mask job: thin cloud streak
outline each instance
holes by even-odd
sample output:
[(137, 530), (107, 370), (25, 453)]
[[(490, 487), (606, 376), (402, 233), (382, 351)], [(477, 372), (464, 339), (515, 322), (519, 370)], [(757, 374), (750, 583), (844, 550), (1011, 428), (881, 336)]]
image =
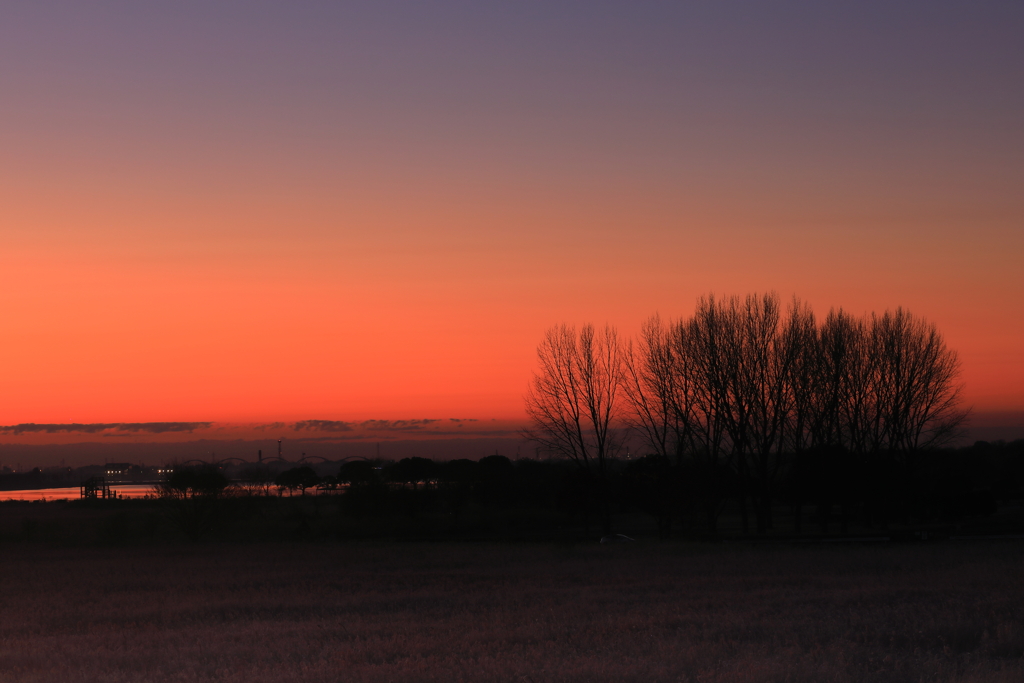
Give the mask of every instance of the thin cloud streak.
[(353, 430), (353, 423), (343, 421), (327, 420), (306, 420), (293, 423), (290, 428), (294, 431), (311, 431), (334, 432), (348, 432)]
[[(302, 440), (356, 439), (365, 437), (367, 433), (394, 432), (404, 433), (415, 432), (431, 436), (452, 435), (466, 435), (465, 427), (470, 423), (480, 422), (474, 418), (449, 418), (445, 420), (433, 418), (395, 420), (375, 419), (359, 421), (348, 421), (313, 419), (297, 421), (288, 425), (279, 422), (266, 425), (256, 425), (255, 429), (260, 431), (288, 427), (291, 431), (302, 432), (326, 433), (331, 436), (317, 436), (301, 437)], [(472, 435), (494, 435), (514, 434), (516, 430), (472, 430)], [(446, 422), (455, 427), (457, 431), (443, 428)]]
[(125, 433), (144, 433), (157, 434), (183, 432), (192, 432), (198, 429), (207, 429), (212, 426), (213, 422), (150, 422), (146, 423), (68, 423), (64, 424), (52, 423), (45, 424), (25, 423), (14, 425), (0, 426), (0, 433), (13, 434), (44, 433), (48, 434), (65, 433), (75, 433), (96, 434), (108, 431), (113, 431)]
[(371, 431), (416, 431), (421, 430), (434, 423), (440, 422), (440, 419), (411, 419), (407, 420), (366, 420), (359, 424), (361, 428)]
[(294, 422), (290, 426), (292, 431), (346, 432), (358, 430), (367, 431), (421, 431), (442, 420), (426, 418), (424, 419), (387, 420), (378, 420), (374, 419), (357, 422), (312, 419)]
[(11, 425), (0, 425), (0, 434), (70, 434), (75, 433), (88, 434), (117, 433), (107, 435), (189, 433), (199, 430), (215, 429), (219, 431), (245, 429), (256, 431), (281, 431), (340, 433), (353, 432), (413, 432), (448, 433), (440, 428), (447, 422), (459, 429), (470, 423), (476, 423), (481, 421), (473, 418), (450, 418), (446, 420), (435, 418), (393, 420), (377, 419), (354, 421), (311, 419), (288, 423), (279, 421), (253, 424), (237, 424), (210, 421), (182, 422), (96, 423), (23, 423)]

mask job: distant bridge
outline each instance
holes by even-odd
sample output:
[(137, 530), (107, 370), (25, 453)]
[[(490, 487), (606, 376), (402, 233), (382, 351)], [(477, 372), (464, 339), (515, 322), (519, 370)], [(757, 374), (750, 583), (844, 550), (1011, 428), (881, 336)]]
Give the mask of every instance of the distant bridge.
[(179, 466), (196, 466), (201, 465), (222, 467), (228, 465), (257, 465), (273, 463), (281, 463), (287, 465), (297, 465), (318, 463), (339, 465), (351, 461), (370, 461), (370, 459), (362, 456), (351, 456), (335, 460), (328, 459), (321, 456), (305, 456), (295, 461), (291, 461), (279, 456), (275, 456), (254, 460), (248, 460), (236, 457), (206, 460), (193, 458), (176, 464)]

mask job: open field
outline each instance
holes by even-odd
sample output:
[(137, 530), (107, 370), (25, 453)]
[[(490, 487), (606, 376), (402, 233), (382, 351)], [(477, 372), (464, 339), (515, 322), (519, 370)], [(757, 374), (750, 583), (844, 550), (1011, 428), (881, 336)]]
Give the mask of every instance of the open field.
[(707, 545), (639, 543), (615, 545), (355, 544), (208, 544), (121, 548), (76, 548), (5, 543), (0, 561), (0, 680), (9, 681), (720, 681), (1018, 681), (1024, 679), (1024, 546), (1016, 542), (857, 546)]

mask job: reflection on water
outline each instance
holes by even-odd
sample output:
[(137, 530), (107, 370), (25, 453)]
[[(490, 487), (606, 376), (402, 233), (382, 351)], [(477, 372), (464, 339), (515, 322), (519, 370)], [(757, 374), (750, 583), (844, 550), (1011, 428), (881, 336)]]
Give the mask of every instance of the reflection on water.
[[(68, 487), (24, 490), (0, 491), (0, 500), (20, 500), (27, 501), (73, 499), (78, 499), (80, 495), (80, 486)], [(153, 485), (139, 484), (127, 484), (121, 485), (113, 484), (109, 487), (121, 498), (142, 498), (153, 494)]]

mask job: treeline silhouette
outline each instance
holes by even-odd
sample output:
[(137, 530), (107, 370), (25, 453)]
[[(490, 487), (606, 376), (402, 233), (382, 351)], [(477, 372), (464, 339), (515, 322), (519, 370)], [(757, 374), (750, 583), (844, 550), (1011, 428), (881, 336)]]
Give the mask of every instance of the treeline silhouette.
[[(346, 462), (333, 474), (319, 475), (309, 466), (294, 467), (275, 474), (253, 466), (242, 481), (230, 482), (215, 465), (176, 469), (160, 490), (165, 519), (195, 541), (222, 527), (234, 524), (285, 528), (289, 536), (392, 537), (550, 538), (581, 533), (588, 538), (602, 520), (591, 477), (572, 460), (513, 460), (496, 454), (477, 461), (463, 459), (441, 462), (413, 457), (390, 463)], [(1024, 498), (1024, 440), (934, 450), (906, 477), (877, 476), (877, 471), (855, 468), (850, 458), (812, 447), (785, 470), (778, 481), (773, 502), (777, 514), (786, 513), (787, 525), (776, 532), (791, 535), (852, 533), (874, 535), (916, 526), (953, 533), (960, 527), (968, 533), (1023, 533), (1024, 521), (1019, 509)], [(608, 458), (604, 491), (612, 522), (620, 530), (696, 539), (719, 539), (724, 532), (708, 525), (707, 508), (711, 501), (732, 521), (724, 535), (741, 533), (742, 500), (756, 483), (744, 480), (734, 471), (723, 467), (711, 474), (689, 459), (677, 464), (665, 456), (647, 455), (637, 458)], [(143, 505), (151, 501), (113, 501), (114, 505)]]
[(286, 506), (304, 531), (309, 529), (309, 509), (316, 518), (336, 514), (356, 524), (351, 528), (355, 536), (386, 534), (397, 528), (389, 522), (398, 517), (400, 527), (432, 532), (458, 531), (468, 511), (474, 517), (465, 531), (488, 531), (495, 514), (514, 517), (521, 512), (561, 515), (572, 520), (580, 509), (571, 490), (573, 467), (558, 461), (511, 460), (503, 455), (491, 455), (478, 460), (460, 459), (443, 462), (417, 457), (382, 463), (356, 460), (343, 463), (336, 474), (319, 475), (311, 466), (299, 466), (275, 473), (267, 466), (250, 466), (242, 471), (240, 481), (230, 482), (216, 465), (176, 468), (157, 490), (171, 521), (194, 541), (204, 536), (225, 517), (244, 509), (264, 508), (268, 505)]
[(801, 503), (821, 500), (828, 490), (849, 516), (855, 503), (868, 519), (910, 514), (910, 487), (926, 456), (957, 437), (968, 413), (960, 408), (959, 362), (934, 326), (902, 309), (857, 318), (839, 308), (819, 321), (809, 306), (794, 299), (785, 312), (776, 294), (701, 299), (691, 317), (663, 322), (657, 315), (646, 322), (637, 340), (622, 341), (613, 328), (557, 326), (549, 331), (538, 349), (540, 368), (525, 402), (532, 423), (526, 435), (549, 451), (574, 461), (591, 486), (591, 506), (608, 532), (611, 524), (611, 494), (608, 465), (628, 432), (640, 438), (650, 455), (641, 466), (654, 482), (666, 534), (681, 501), (701, 502), (709, 535), (717, 534), (717, 522), (726, 500), (736, 500), (745, 533), (752, 513), (759, 534), (773, 528), (773, 505), (785, 497), (793, 503), (799, 526)]
[(821, 318), (797, 299), (785, 307), (775, 294), (720, 299), (710, 296), (700, 299), (692, 316), (675, 320), (649, 319), (636, 339), (622, 340), (613, 328), (557, 326), (548, 331), (538, 348), (539, 367), (525, 401), (530, 424), (523, 434), (538, 444), (538, 459), (509, 459), (501, 455), (439, 462), (416, 457), (393, 462), (347, 461), (333, 471), (301, 465), (277, 472), (266, 465), (248, 465), (232, 483), (217, 466), (177, 467), (158, 490), (165, 517), (192, 539), (201, 539), (230, 519), (288, 527), (293, 534), (356, 536), (528, 536), (636, 530), (646, 523), (662, 537), (714, 538), (742, 534), (878, 534), (903, 529), (1024, 533), (1024, 440), (952, 448), (968, 417), (960, 402), (959, 362), (934, 325), (901, 309), (857, 317), (838, 308)]

